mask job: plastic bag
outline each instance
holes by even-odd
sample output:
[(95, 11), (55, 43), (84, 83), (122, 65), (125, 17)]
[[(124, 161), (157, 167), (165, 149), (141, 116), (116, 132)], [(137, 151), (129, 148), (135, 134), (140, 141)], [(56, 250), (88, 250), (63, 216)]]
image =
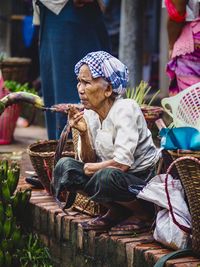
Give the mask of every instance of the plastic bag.
[(159, 134), (161, 138), (161, 147), (168, 150), (184, 149), (185, 150), (200, 150), (200, 133), (197, 129), (190, 127), (179, 127), (175, 128), (162, 128)]
[[(190, 236), (189, 234), (179, 228), (173, 221), (172, 217), (168, 209), (162, 209), (157, 213), (156, 222), (156, 226), (154, 230), (153, 236), (155, 240), (161, 243), (166, 246), (176, 250), (180, 249), (184, 249), (188, 247)], [(179, 218), (179, 222), (185, 223), (184, 218), (180, 217)]]
[(183, 249), (187, 247), (189, 243), (190, 238), (191, 220), (191, 216), (188, 209), (187, 205), (185, 201), (184, 191), (180, 181), (181, 180), (175, 179), (170, 175), (168, 174), (167, 186), (170, 198), (170, 203), (172, 207), (173, 215), (176, 221), (188, 231), (182, 229), (175, 223), (170, 210), (167, 196), (166, 191), (166, 174), (160, 174), (162, 175), (157, 175), (151, 179), (149, 183), (143, 188), (136, 197), (153, 203), (164, 209), (160, 210), (157, 214), (156, 225), (153, 236), (154, 236), (155, 240), (171, 248), (176, 249)]

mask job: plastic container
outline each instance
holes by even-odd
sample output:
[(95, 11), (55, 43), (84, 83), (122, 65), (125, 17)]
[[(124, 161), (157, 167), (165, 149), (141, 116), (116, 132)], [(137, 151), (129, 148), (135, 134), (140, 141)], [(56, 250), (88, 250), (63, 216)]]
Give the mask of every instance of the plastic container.
[[(13, 141), (14, 131), (16, 127), (16, 123), (18, 118), (20, 114), (21, 108), (19, 104), (13, 104), (13, 105), (6, 108), (4, 112), (0, 115), (0, 145), (4, 145), (9, 144)], [(10, 91), (4, 88), (0, 90), (0, 99), (10, 93)]]

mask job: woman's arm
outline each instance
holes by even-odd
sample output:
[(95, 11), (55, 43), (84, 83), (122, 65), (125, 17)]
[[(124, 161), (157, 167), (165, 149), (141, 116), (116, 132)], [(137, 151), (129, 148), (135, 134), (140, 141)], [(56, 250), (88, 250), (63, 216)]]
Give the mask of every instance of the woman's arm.
[(84, 112), (85, 111), (79, 111), (75, 106), (71, 105), (70, 107), (69, 105), (68, 117), (70, 126), (78, 130), (80, 138), (81, 138), (81, 153), (80, 155), (83, 162), (95, 162), (96, 160), (96, 155), (91, 143), (89, 135), (89, 131), (87, 125), (87, 124), (83, 116)]
[(93, 149), (91, 144), (88, 130), (85, 132), (81, 133), (79, 132), (81, 140), (81, 151), (80, 156), (82, 161), (86, 163), (89, 162), (96, 162), (96, 154), (94, 149)]
[[(185, 23), (186, 22), (177, 22), (170, 18), (170, 14), (168, 17), (167, 27), (168, 35), (169, 45), (169, 49), (172, 50), (174, 45), (174, 44), (180, 35), (183, 27)], [(185, 14), (186, 10), (187, 0), (171, 0), (172, 3), (179, 14), (181, 16), (183, 16)]]
[(86, 163), (84, 166), (84, 171), (86, 175), (90, 176), (94, 174), (96, 172), (101, 169), (110, 167), (111, 168), (116, 168), (120, 170), (125, 172), (128, 171), (129, 167), (129, 166), (122, 164), (119, 163), (113, 160), (107, 160), (109, 161), (105, 161), (96, 163)]

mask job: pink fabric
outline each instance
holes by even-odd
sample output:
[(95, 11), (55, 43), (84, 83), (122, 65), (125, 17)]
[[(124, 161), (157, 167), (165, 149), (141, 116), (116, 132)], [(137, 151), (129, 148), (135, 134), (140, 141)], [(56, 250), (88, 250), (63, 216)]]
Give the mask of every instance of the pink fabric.
[(193, 34), (195, 34), (198, 32), (200, 32), (200, 18), (199, 18), (194, 21), (186, 24), (183, 29), (181, 33), (181, 34), (177, 40), (174, 45), (172, 54), (172, 58), (174, 58), (181, 55), (186, 55), (186, 54), (194, 52), (194, 41)]

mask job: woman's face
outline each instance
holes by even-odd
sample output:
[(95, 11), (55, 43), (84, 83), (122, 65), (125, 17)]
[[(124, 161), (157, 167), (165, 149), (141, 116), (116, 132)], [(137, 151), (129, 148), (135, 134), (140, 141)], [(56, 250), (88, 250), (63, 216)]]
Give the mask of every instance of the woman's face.
[(96, 78), (94, 79), (91, 74), (89, 67), (85, 64), (80, 68), (80, 69), (78, 77), (78, 82), (77, 87), (79, 95), (81, 102), (84, 106), (84, 108), (89, 109), (93, 109), (91, 110), (98, 111), (105, 103), (105, 102), (112, 93), (112, 89), (109, 85), (109, 83), (102, 78)]

